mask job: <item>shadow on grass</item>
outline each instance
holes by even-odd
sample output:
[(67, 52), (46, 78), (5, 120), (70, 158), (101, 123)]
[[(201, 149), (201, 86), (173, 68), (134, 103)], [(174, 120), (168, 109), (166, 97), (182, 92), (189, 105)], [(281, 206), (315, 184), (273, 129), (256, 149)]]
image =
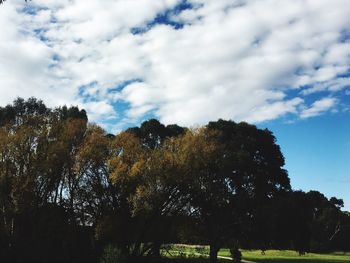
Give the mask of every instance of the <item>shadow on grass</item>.
[[(209, 263), (209, 259), (193, 258), (171, 258), (173, 259), (167, 258), (165, 258), (161, 260), (160, 263)], [(221, 259), (217, 261), (219, 262), (217, 263), (226, 263), (233, 262), (230, 260)]]

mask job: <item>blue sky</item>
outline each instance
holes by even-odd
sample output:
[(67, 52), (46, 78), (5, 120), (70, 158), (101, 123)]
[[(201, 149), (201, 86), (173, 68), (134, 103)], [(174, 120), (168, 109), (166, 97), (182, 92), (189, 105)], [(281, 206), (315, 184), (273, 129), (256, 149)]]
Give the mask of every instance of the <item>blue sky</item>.
[(346, 210), (350, 211), (350, 193), (349, 189), (350, 185), (350, 130), (349, 113), (341, 113), (327, 114), (313, 118), (294, 122), (288, 124), (280, 120), (272, 121), (258, 125), (260, 128), (268, 128), (273, 131), (281, 148), (286, 160), (286, 166), (294, 189), (311, 190), (317, 190), (323, 193), (328, 197), (335, 196), (344, 200)]
[(0, 7), (0, 105), (5, 105), (18, 96), (26, 98), (33, 96), (43, 99), (49, 106), (78, 105), (87, 110), (90, 120), (115, 133), (129, 126), (137, 125), (147, 118), (156, 117), (165, 124), (173, 123), (193, 127), (219, 118), (247, 121), (272, 130), (275, 134), (286, 158), (286, 165), (295, 189), (317, 189), (329, 196), (335, 196), (345, 199), (348, 211), (350, 207), (349, 152), (350, 44), (350, 6), (347, 0), (212, 0), (91, 0), (87, 1), (53, 0), (34, 0), (28, 3), (22, 0), (10, 0)]

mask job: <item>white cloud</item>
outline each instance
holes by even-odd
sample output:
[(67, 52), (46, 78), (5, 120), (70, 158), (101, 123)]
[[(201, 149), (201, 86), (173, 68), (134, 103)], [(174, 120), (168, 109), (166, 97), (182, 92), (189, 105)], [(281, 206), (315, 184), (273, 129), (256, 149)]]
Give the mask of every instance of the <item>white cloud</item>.
[(341, 90), (347, 87), (350, 87), (350, 77), (339, 77), (329, 81), (328, 81), (324, 83), (317, 83), (313, 86), (302, 91), (302, 94), (307, 95), (312, 94), (317, 92), (326, 91), (336, 92)]
[(81, 106), (88, 112), (90, 112), (89, 119), (92, 121), (98, 121), (102, 118), (107, 120), (111, 119), (115, 119), (117, 116), (117, 114), (112, 106), (106, 102), (102, 101), (99, 101), (95, 102), (87, 102), (82, 104)]
[(302, 110), (300, 116), (303, 120), (304, 119), (317, 116), (333, 108), (337, 101), (333, 98), (323, 98), (323, 99), (315, 101), (310, 107)]
[[(350, 21), (348, 0), (235, 0), (217, 0), (213, 1), (189, 0), (195, 8), (171, 15), (171, 19), (185, 24), (183, 28), (177, 30), (168, 25), (156, 25), (143, 34), (133, 35), (130, 30), (138, 27), (143, 28), (159, 14), (176, 6), (181, 0), (100, 0), (78, 1), (34, 0), (27, 5), (41, 9), (34, 14), (20, 13), (24, 5), (23, 0), (13, 0), (0, 7), (0, 32), (0, 104), (8, 103), (17, 96), (42, 98), (51, 106), (62, 104), (77, 104), (86, 108), (91, 119), (104, 124), (119, 117), (124, 122), (140, 119), (152, 110), (164, 123), (174, 122), (185, 125), (197, 124), (220, 118), (258, 122), (274, 119), (289, 113), (305, 118), (327, 112), (321, 108), (333, 101), (329, 108), (336, 106), (335, 93), (349, 86), (349, 79), (346, 75), (350, 64), (350, 42), (343, 39), (342, 34), (347, 32)], [(328, 92), (333, 97), (314, 102), (310, 109), (303, 109), (304, 98), (311, 93)], [(117, 103), (130, 104), (124, 115)]]

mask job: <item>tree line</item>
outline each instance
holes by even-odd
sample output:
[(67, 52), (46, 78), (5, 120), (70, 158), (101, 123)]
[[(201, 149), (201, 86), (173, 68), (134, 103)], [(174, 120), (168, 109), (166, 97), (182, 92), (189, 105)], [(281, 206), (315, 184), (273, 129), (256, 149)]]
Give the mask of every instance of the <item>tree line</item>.
[(12, 104), (0, 108), (0, 258), (7, 262), (102, 262), (108, 246), (117, 247), (119, 252), (132, 262), (144, 260), (156, 261), (160, 256), (162, 246), (169, 243), (210, 244), (210, 262), (216, 263), (219, 248), (230, 247), (236, 250), (240, 247), (265, 250), (270, 248), (298, 250), (300, 254), (311, 251), (349, 250), (350, 214), (342, 211), (343, 201), (334, 197), (329, 199), (317, 191), (305, 192), (292, 190), (287, 172), (284, 168), (285, 160), (272, 132), (247, 123), (219, 120), (195, 129), (172, 125), (164, 125), (154, 119), (143, 122), (139, 127), (130, 128), (116, 135), (109, 134), (96, 124), (89, 123), (86, 112), (76, 107), (49, 108), (40, 100), (33, 98), (26, 100), (18, 98)]

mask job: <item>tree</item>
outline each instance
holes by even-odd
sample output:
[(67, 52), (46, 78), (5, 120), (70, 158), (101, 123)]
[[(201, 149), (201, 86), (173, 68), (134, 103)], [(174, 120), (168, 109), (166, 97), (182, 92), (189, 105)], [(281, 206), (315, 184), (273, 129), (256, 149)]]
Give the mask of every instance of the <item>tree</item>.
[(140, 127), (129, 128), (126, 132), (133, 134), (135, 137), (139, 138), (143, 147), (151, 149), (155, 149), (161, 147), (163, 143), (166, 139), (178, 136), (184, 133), (186, 129), (175, 124), (165, 126), (155, 119), (150, 119), (150, 120), (143, 122)]
[(336, 234), (331, 237), (333, 237), (331, 241), (331, 249), (335, 250), (336, 251), (343, 251), (345, 252), (350, 250), (350, 213), (348, 212), (342, 212), (341, 214), (339, 227), (337, 232)]
[(290, 189), (289, 180), (286, 172), (283, 168), (284, 159), (279, 147), (275, 142), (275, 138), (270, 131), (258, 129), (254, 126), (243, 123), (237, 124), (231, 121), (220, 121), (210, 123), (203, 129), (193, 135), (193, 140), (189, 140), (186, 148), (188, 161), (187, 166), (191, 171), (193, 180), (191, 191), (193, 208), (197, 210), (198, 216), (205, 230), (205, 235), (210, 245), (210, 262), (217, 262), (217, 252), (228, 239), (240, 239), (240, 232), (246, 227), (248, 222), (255, 216), (256, 209), (272, 198), (280, 191), (286, 191)]
[[(76, 233), (71, 229), (77, 226), (76, 217), (78, 203), (73, 201), (78, 191), (77, 182), (77, 177), (73, 175), (77, 149), (80, 147), (80, 138), (84, 137), (87, 122), (86, 113), (75, 107), (66, 108), (68, 114), (63, 114), (61, 109), (52, 110), (46, 107), (42, 101), (32, 98), (25, 100), (18, 98), (12, 104), (5, 107), (0, 107), (0, 136), (2, 140), (0, 147), (0, 193), (1, 219), (0, 226), (2, 230), (0, 239), (5, 240), (3, 246), (8, 256), (12, 250), (18, 252), (13, 254), (17, 259), (13, 258), (8, 260), (43, 260), (48, 254), (38, 252), (57, 237), (62, 244), (74, 236), (68, 234)], [(51, 226), (58, 224), (62, 227), (60, 233), (56, 232)], [(54, 245), (46, 250), (53, 254)], [(66, 232), (66, 236), (60, 234)], [(53, 238), (48, 240), (49, 235)], [(45, 237), (41, 235), (45, 233)]]
[[(118, 211), (115, 216), (119, 218), (117, 221), (124, 226), (118, 229), (129, 230), (129, 240), (118, 241), (121, 246), (133, 247), (132, 255), (136, 253), (141, 254), (148, 252), (154, 256), (159, 256), (160, 246), (169, 231), (170, 217), (174, 215), (182, 203), (180, 197), (179, 189), (181, 184), (180, 179), (182, 174), (177, 164), (176, 151), (172, 151), (175, 142), (170, 139), (183, 133), (184, 129), (176, 125), (165, 126), (156, 120), (150, 120), (143, 123), (138, 127), (131, 128), (115, 137), (112, 149), (113, 155), (109, 161), (112, 181), (114, 185), (118, 188), (119, 198)], [(150, 246), (143, 247), (142, 252), (140, 248), (142, 243), (150, 243)], [(161, 224), (165, 227), (160, 229)]]
[(333, 242), (334, 238), (341, 233), (342, 229), (344, 223), (342, 222), (343, 212), (340, 210), (343, 206), (343, 200), (333, 197), (329, 199), (321, 193), (317, 191), (311, 191), (307, 193), (307, 196), (311, 205), (312, 213), (313, 217), (311, 227), (312, 234), (311, 239), (311, 250), (316, 251), (325, 252), (330, 250)]
[(81, 224), (96, 225), (101, 218), (108, 213), (113, 205), (114, 191), (109, 175), (108, 164), (108, 159), (110, 155), (110, 149), (111, 139), (107, 136), (105, 131), (96, 125), (89, 125), (85, 133), (83, 141), (79, 148), (75, 158), (76, 160), (74, 169), (81, 179), (79, 182), (76, 200), (77, 198), (79, 220)]
[(185, 214), (185, 208), (189, 205), (190, 197), (187, 190), (189, 181), (182, 162), (181, 149), (182, 135), (170, 138), (164, 141), (162, 145), (157, 148), (152, 150), (148, 150), (147, 157), (138, 170), (140, 178), (135, 194), (132, 199), (133, 209), (133, 214), (144, 217), (144, 229), (148, 229), (147, 233), (144, 233), (145, 241), (151, 242), (151, 252), (152, 256), (160, 257), (160, 247), (164, 242), (169, 241), (176, 236), (175, 230), (178, 217)]
[(157, 120), (153, 119), (141, 123), (140, 127), (131, 128), (126, 131), (133, 134), (139, 139), (142, 146), (146, 152), (147, 157), (140, 165), (139, 169), (140, 181), (133, 199), (134, 213), (141, 215), (145, 218), (145, 224), (147, 224), (149, 231), (143, 234), (152, 244), (151, 254), (154, 256), (160, 256), (160, 246), (163, 241), (170, 236), (174, 219), (179, 213), (183, 207), (186, 201), (182, 199), (183, 177), (178, 157), (178, 141), (174, 139), (183, 135), (186, 129), (175, 124), (166, 126), (162, 124)]
[[(99, 239), (118, 244), (119, 248), (125, 253), (129, 253), (135, 243), (138, 228), (136, 220), (132, 213), (133, 209), (130, 199), (135, 195), (140, 179), (139, 169), (143, 164), (147, 156), (145, 150), (142, 146), (139, 139), (129, 132), (122, 132), (112, 140), (110, 154), (108, 161), (109, 177), (115, 189), (116, 196), (114, 198), (111, 214), (105, 216), (103, 220), (100, 221), (98, 228)], [(110, 232), (114, 232), (114, 234), (110, 236)]]
[(7, 249), (15, 245), (15, 236), (19, 235), (22, 226), (18, 222), (21, 215), (31, 213), (37, 209), (42, 203), (40, 187), (38, 179), (42, 176), (41, 172), (47, 163), (42, 160), (43, 155), (41, 150), (45, 147), (45, 139), (48, 131), (47, 126), (47, 120), (51, 113), (41, 101), (31, 98), (26, 101), (19, 98), (14, 101), (12, 105), (8, 105), (4, 108), (0, 107), (0, 131), (2, 142), (0, 146), (0, 197), (0, 204), (2, 208), (2, 218), (1, 223), (7, 242)]

